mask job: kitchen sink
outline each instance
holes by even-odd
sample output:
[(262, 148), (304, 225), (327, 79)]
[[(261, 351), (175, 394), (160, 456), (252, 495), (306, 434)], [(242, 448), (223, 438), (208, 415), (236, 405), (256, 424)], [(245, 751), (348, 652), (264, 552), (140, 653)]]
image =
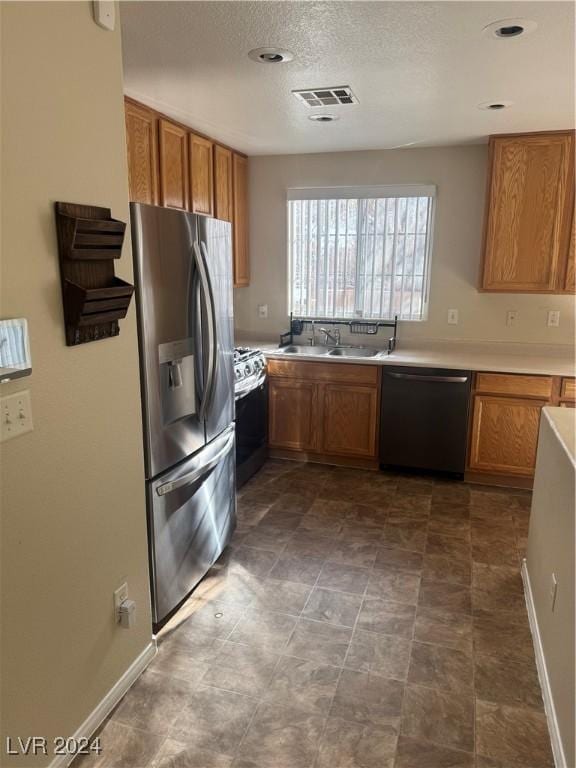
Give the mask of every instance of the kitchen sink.
[(316, 345), (318, 346), (306, 345), (291, 345), (281, 348), (281, 350), (284, 354), (295, 355), (311, 355), (315, 356), (328, 354), (329, 350), (326, 346)]
[(334, 347), (329, 353), (330, 356), (353, 357), (373, 357), (379, 354), (381, 350), (358, 347)]

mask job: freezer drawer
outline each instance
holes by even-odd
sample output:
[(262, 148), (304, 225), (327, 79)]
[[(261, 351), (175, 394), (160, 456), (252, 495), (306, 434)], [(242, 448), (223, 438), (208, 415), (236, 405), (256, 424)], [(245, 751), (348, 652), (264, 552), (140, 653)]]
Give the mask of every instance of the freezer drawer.
[(468, 417), (471, 382), (471, 371), (465, 371), (411, 367), (386, 368), (382, 372), (381, 418), (380, 425), (380, 464), (386, 465), (446, 472), (462, 475), (465, 469)]
[(235, 525), (235, 443), (234, 426), (230, 425), (218, 438), (188, 460), (147, 485), (153, 616), (155, 625), (161, 624), (200, 581), (219, 556), (231, 538)]

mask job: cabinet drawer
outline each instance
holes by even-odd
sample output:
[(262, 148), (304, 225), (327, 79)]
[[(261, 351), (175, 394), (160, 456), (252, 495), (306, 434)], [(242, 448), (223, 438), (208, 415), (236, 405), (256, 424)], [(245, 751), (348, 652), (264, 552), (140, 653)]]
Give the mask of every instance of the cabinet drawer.
[(576, 379), (570, 378), (563, 378), (561, 385), (561, 393), (560, 397), (564, 400), (576, 400)]
[(288, 360), (268, 360), (268, 375), (273, 376), (291, 378), (320, 382), (344, 382), (354, 384), (364, 384), (376, 386), (378, 381), (378, 367), (352, 364), (326, 363)]
[(488, 373), (478, 373), (476, 377), (476, 391), (482, 393), (506, 395), (525, 397), (532, 397), (542, 399), (550, 399), (552, 392), (552, 377), (546, 376), (538, 376)]

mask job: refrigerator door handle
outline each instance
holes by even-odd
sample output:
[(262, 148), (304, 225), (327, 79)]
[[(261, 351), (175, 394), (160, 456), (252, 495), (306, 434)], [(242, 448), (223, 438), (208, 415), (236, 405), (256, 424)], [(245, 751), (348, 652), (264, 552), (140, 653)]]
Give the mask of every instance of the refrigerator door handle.
[(200, 479), (219, 463), (230, 451), (234, 444), (235, 430), (234, 426), (230, 426), (225, 432), (222, 437), (224, 441), (224, 445), (209, 461), (193, 471), (183, 476), (172, 481), (167, 482), (157, 487), (156, 492), (158, 496), (165, 496), (173, 491), (195, 482)]
[(203, 396), (200, 404), (199, 413), (199, 418), (204, 421), (206, 417), (206, 412), (210, 403), (215, 382), (217, 342), (216, 331), (216, 321), (214, 301), (206, 263), (197, 242), (194, 242), (193, 248), (196, 259), (197, 267), (200, 278), (200, 283), (206, 306), (208, 318), (207, 337), (208, 335), (208, 358), (207, 373)]

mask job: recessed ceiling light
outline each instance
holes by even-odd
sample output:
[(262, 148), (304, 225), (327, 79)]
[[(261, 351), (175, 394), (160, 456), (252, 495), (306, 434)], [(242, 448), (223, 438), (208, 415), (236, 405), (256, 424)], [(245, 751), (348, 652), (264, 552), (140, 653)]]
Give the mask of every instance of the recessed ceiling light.
[(251, 50), (248, 54), (249, 58), (256, 62), (270, 64), (275, 64), (284, 63), (290, 61), (294, 58), (294, 54), (286, 50), (273, 47), (262, 47)]
[(335, 121), (339, 119), (337, 115), (325, 113), (323, 114), (317, 114), (309, 115), (309, 119), (315, 122), (326, 123)]
[(484, 102), (478, 105), (479, 109), (490, 111), (497, 111), (505, 109), (512, 106), (513, 102), (506, 100), (500, 100), (494, 101)]
[(523, 18), (513, 18), (496, 21), (490, 24), (483, 29), (483, 34), (491, 37), (495, 37), (501, 39), (508, 39), (517, 37), (531, 33), (537, 28), (537, 23), (531, 20)]

